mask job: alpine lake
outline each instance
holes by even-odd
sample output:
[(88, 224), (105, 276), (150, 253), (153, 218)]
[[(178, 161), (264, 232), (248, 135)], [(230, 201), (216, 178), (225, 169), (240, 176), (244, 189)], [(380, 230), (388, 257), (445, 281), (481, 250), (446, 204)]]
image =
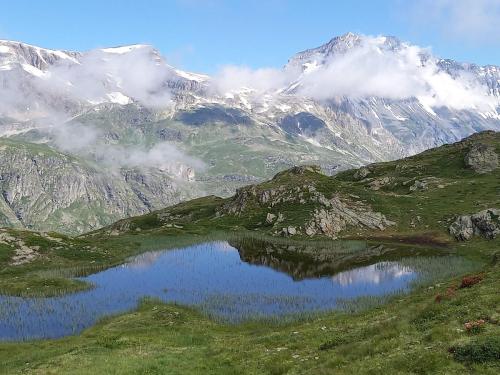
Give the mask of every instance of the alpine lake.
[(210, 240), (188, 246), (146, 252), (129, 259), (123, 264), (78, 278), (92, 285), (87, 290), (50, 297), (25, 297), (0, 295), (0, 341), (18, 341), (54, 338), (77, 334), (103, 318), (133, 310), (143, 298), (155, 298), (164, 302), (190, 306), (199, 309), (212, 318), (231, 325), (258, 319), (280, 321), (308, 317), (334, 310), (353, 312), (383, 303), (393, 297), (473, 268), (474, 264), (446, 250), (381, 244), (369, 244), (362, 241), (332, 241), (327, 245), (295, 243), (288, 241), (271, 241), (253, 238), (241, 238), (228, 240)]

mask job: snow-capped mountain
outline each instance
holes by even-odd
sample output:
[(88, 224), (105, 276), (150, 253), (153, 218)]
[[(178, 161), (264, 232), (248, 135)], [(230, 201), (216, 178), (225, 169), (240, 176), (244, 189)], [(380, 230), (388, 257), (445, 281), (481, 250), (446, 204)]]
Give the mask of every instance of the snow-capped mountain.
[[(0, 168), (0, 183), (3, 199), (0, 203), (0, 223), (39, 228), (40, 201), (44, 200), (43, 222), (54, 223), (64, 217), (63, 229), (76, 223), (71, 230), (77, 232), (98, 227), (121, 217), (158, 208), (192, 196), (211, 194), (230, 195), (236, 187), (267, 178), (280, 170), (296, 164), (320, 164), (327, 173), (355, 166), (397, 158), (460, 139), (480, 130), (500, 130), (500, 68), (493, 65), (479, 66), (436, 57), (429, 50), (389, 37), (372, 37), (349, 33), (335, 38), (322, 46), (297, 53), (280, 69), (250, 69), (242, 67), (226, 67), (213, 76), (188, 72), (173, 67), (150, 45), (133, 45), (79, 52), (50, 50), (18, 42), (0, 41), (0, 142), (0, 152), (11, 164)], [(55, 185), (48, 189), (43, 184), (54, 179), (47, 164), (67, 167), (71, 194), (66, 194)], [(84, 180), (77, 177), (72, 162), (88, 177)], [(37, 189), (44, 190), (43, 197), (31, 198)], [(15, 172), (17, 159), (22, 160), (22, 171)], [(93, 201), (100, 202), (87, 210), (81, 208)], [(115, 213), (107, 221), (104, 211)], [(82, 224), (82, 217), (92, 218), (86, 224)], [(159, 186), (167, 186), (168, 195)]]

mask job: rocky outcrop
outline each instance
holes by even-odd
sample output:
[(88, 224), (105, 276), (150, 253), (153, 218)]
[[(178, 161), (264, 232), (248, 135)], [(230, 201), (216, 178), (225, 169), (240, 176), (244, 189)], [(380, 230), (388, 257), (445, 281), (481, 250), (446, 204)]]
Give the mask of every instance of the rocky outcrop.
[[(314, 209), (307, 213), (310, 217), (301, 223), (293, 222), (294, 225), (287, 225), (287, 221), (281, 213), (266, 212), (265, 225), (273, 225), (275, 235), (290, 236), (305, 234), (309, 236), (322, 235), (335, 238), (343, 231), (350, 228), (382, 230), (396, 223), (387, 219), (383, 214), (373, 211), (369, 205), (361, 201), (359, 197), (354, 195), (344, 196), (338, 195), (328, 198), (311, 184), (295, 185), (291, 184), (264, 188), (260, 185), (254, 185), (239, 189), (234, 197), (225, 203), (218, 212), (218, 216), (229, 215), (244, 216), (264, 209), (269, 210), (283, 204), (293, 204), (298, 205), (297, 209), (300, 210), (300, 205), (313, 205)], [(305, 173), (303, 169), (294, 168), (293, 171), (299, 173)], [(281, 221), (286, 225), (278, 225)]]
[(412, 192), (426, 190), (428, 189), (427, 183), (425, 181), (415, 180), (413, 184), (413, 185), (410, 186), (409, 191)]
[(500, 209), (490, 208), (471, 215), (463, 215), (456, 218), (449, 228), (450, 233), (457, 241), (465, 241), (470, 239), (474, 236), (478, 236), (490, 239), (496, 238), (500, 233)]
[(305, 232), (309, 237), (318, 234), (322, 234), (335, 239), (339, 233), (350, 227), (369, 229), (383, 230), (389, 226), (396, 224), (389, 220), (382, 214), (378, 212), (374, 212), (369, 206), (359, 202), (347, 201), (338, 197), (333, 197), (332, 199), (322, 201), (322, 207), (315, 209), (310, 220), (305, 226)]
[[(317, 201), (319, 197), (318, 193), (313, 185), (304, 184), (292, 188), (282, 185), (267, 188), (263, 188), (257, 185), (252, 185), (237, 189), (234, 197), (225, 204), (219, 212), (219, 215), (229, 214), (240, 215), (246, 212), (253, 207), (274, 207), (279, 204), (286, 203), (296, 203), (303, 204), (310, 200)], [(306, 169), (298, 167), (293, 169), (301, 172), (296, 173), (303, 173)]]
[(0, 230), (0, 244), (4, 244), (14, 249), (14, 253), (11, 258), (11, 265), (19, 265), (31, 262), (33, 260), (39, 256), (40, 246), (27, 246), (23, 240), (16, 237), (4, 230)]
[(465, 163), (467, 167), (473, 170), (478, 173), (485, 173), (490, 172), (498, 168), (499, 164), (498, 156), (495, 150), (492, 146), (481, 143), (473, 143), (470, 147), (465, 157)]
[(367, 167), (362, 167), (357, 170), (356, 171), (353, 176), (355, 180), (361, 180), (365, 178), (369, 175), (371, 174), (371, 170)]
[(380, 178), (375, 179), (369, 183), (369, 186), (371, 190), (377, 191), (386, 186), (394, 182), (394, 178), (392, 177), (386, 177), (388, 176)]

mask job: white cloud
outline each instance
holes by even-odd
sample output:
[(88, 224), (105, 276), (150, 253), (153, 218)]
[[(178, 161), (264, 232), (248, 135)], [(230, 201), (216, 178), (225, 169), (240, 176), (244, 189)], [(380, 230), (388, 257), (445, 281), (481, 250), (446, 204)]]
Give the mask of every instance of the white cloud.
[(335, 54), (325, 59), (324, 55), (312, 57), (313, 61), (307, 63), (308, 68), (303, 72), (286, 69), (261, 69), (253, 70), (246, 67), (230, 66), (226, 67), (214, 77), (213, 85), (221, 93), (236, 91), (245, 88), (255, 90), (255, 101), (263, 93), (276, 93), (294, 84), (296, 94), (322, 101), (344, 96), (357, 98), (372, 97), (379, 97), (398, 100), (399, 99), (417, 98), (430, 107), (446, 106), (456, 109), (479, 108), (490, 108), (498, 105), (498, 100), (487, 95), (487, 88), (474, 80), (474, 76), (459, 72), (457, 77), (453, 77), (440, 69), (429, 50), (403, 43), (399, 48), (392, 48), (385, 45), (385, 38), (364, 36), (360, 45), (343, 54)]
[(119, 92), (140, 102), (144, 105), (150, 107), (167, 107), (171, 105), (171, 97), (168, 88), (162, 85), (173, 74), (149, 46), (138, 46), (122, 51), (118, 48), (114, 49), (89, 51), (83, 55), (79, 64), (72, 64), (64, 61), (49, 68), (45, 78), (38, 83), (44, 89), (67, 95), (79, 100), (85, 100), (93, 102), (105, 101), (109, 92)]
[(420, 49), (409, 46), (401, 51), (381, 51), (379, 39), (366, 37), (362, 45), (341, 56), (331, 58), (326, 64), (304, 75), (301, 80), (302, 84), (300, 91), (304, 95), (319, 99), (326, 99), (337, 96), (348, 96), (357, 97), (376, 96), (394, 99), (408, 98), (425, 90), (425, 84), (418, 71), (421, 66)]

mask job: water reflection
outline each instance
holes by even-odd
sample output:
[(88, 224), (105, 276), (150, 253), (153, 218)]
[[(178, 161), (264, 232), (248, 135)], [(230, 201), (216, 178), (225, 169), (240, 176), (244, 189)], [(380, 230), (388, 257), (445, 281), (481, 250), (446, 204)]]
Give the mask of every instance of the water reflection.
[(165, 301), (197, 306), (206, 313), (235, 322), (256, 317), (265, 317), (334, 309), (338, 307), (338, 302), (365, 296), (377, 296), (407, 290), (420, 274), (418, 270), (399, 261), (394, 250), (386, 247), (350, 247), (347, 243), (345, 249), (300, 248), (252, 241), (222, 242), (205, 243), (180, 249), (147, 253), (136, 257), (125, 264), (82, 278), (96, 285), (93, 289), (64, 296), (47, 298), (28, 298), (0, 296), (0, 339), (5, 340), (58, 337), (77, 333), (93, 324), (101, 317), (133, 309), (143, 296), (152, 296)]
[(401, 278), (409, 277), (415, 272), (411, 268), (395, 262), (382, 262), (368, 266), (338, 273), (332, 277), (332, 281), (344, 287), (361, 283), (367, 283), (377, 285)]
[[(381, 262), (381, 268), (385, 261), (393, 260), (397, 261), (403, 258), (422, 256), (436, 256), (436, 250), (430, 249), (403, 249), (387, 245), (374, 245), (370, 246), (363, 244), (361, 249), (359, 243), (340, 242), (344, 248), (337, 249), (323, 248), (312, 245), (301, 246), (285, 244), (273, 243), (252, 239), (246, 239), (237, 241), (230, 241), (231, 246), (238, 250), (242, 260), (248, 263), (266, 266), (288, 274), (295, 280), (299, 280), (334, 275), (345, 270), (350, 270), (354, 268)], [(358, 273), (358, 277), (367, 272), (363, 267)], [(379, 270), (374, 273), (383, 273)]]

